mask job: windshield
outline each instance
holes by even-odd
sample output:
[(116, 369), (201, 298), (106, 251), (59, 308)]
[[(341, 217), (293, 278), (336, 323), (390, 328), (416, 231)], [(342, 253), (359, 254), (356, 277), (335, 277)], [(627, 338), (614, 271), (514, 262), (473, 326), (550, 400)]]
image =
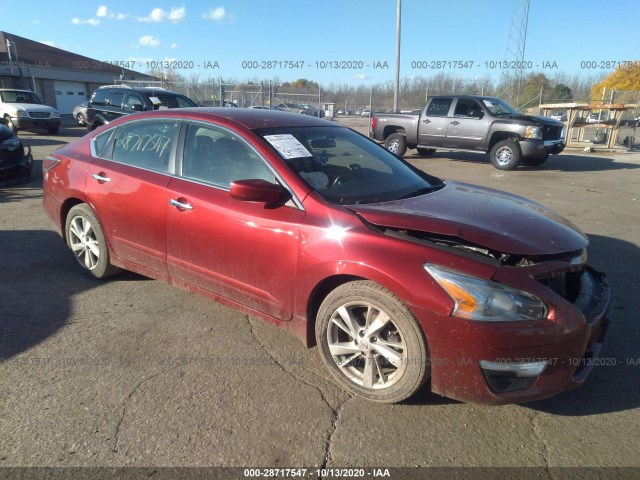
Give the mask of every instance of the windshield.
[(21, 103), (38, 104), (42, 104), (42, 102), (36, 94), (32, 92), (28, 92), (17, 90), (8, 90), (0, 92), (0, 96), (4, 103)]
[(285, 160), (290, 167), (327, 201), (343, 205), (384, 202), (421, 195), (440, 188), (444, 185), (442, 181), (415, 168), (363, 136), (347, 128), (346, 127), (289, 127), (257, 130), (258, 135)]
[(492, 114), (497, 116), (504, 115), (519, 115), (519, 112), (510, 105), (502, 100), (495, 98), (490, 99), (484, 99), (482, 100), (484, 104)]

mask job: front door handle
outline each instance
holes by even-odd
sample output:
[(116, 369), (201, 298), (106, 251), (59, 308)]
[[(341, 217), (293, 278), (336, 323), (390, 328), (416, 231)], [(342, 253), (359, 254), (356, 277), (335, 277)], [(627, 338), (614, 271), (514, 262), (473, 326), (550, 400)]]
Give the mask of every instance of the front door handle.
[(98, 173), (94, 173), (92, 176), (92, 178), (102, 184), (102, 183), (106, 183), (111, 181), (109, 177), (108, 177), (102, 172)]
[(453, 121), (455, 122), (451, 122), (449, 123), (455, 126), (459, 125), (461, 123), (457, 121)]
[(193, 206), (187, 202), (184, 198), (180, 198), (178, 199), (171, 199), (169, 200), (169, 204), (179, 210), (189, 210), (189, 211), (193, 210)]
[(431, 123), (431, 120), (428, 119), (424, 119), (423, 122), (424, 123), (426, 124)]

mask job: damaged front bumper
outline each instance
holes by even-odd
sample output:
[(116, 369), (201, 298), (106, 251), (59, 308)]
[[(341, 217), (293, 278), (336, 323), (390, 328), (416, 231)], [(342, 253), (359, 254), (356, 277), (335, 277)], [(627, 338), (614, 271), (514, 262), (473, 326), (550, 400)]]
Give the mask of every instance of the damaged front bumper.
[(611, 291), (605, 275), (585, 266), (580, 277), (580, 293), (569, 302), (542, 282), (534, 280), (539, 286), (536, 294), (550, 306), (548, 319), (536, 322), (510, 322), (502, 324), (461, 320), (451, 316), (429, 321), (426, 331), (431, 353), (431, 386), (433, 391), (448, 397), (467, 402), (490, 404), (519, 403), (543, 399), (584, 384), (594, 367), (600, 363), (599, 356), (611, 316)]

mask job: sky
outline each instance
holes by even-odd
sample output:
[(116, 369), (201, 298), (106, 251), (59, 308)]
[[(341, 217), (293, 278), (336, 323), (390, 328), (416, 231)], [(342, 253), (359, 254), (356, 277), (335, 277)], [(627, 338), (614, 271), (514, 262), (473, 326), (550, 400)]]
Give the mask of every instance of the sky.
[[(322, 85), (346, 83), (352, 85), (392, 82), (395, 77), (397, 0), (216, 0), (212, 1), (142, 0), (130, 1), (112, 0), (90, 1), (0, 0), (9, 6), (0, 20), (1, 30), (83, 55), (98, 60), (112, 62), (143, 73), (155, 66), (171, 66), (186, 78), (237, 80), (268, 80), (293, 81), (299, 78), (314, 80)], [(498, 78), (509, 45), (517, 49), (517, 42), (509, 42), (510, 33), (517, 36), (521, 30), (511, 30), (515, 10), (522, 10), (525, 0), (402, 0), (402, 12), (400, 76), (409, 78), (452, 72), (468, 80), (485, 77)], [(619, 62), (640, 61), (640, 38), (638, 32), (640, 0), (530, 0), (525, 53), (525, 72), (542, 72), (552, 77), (558, 73), (595, 76), (614, 70)]]

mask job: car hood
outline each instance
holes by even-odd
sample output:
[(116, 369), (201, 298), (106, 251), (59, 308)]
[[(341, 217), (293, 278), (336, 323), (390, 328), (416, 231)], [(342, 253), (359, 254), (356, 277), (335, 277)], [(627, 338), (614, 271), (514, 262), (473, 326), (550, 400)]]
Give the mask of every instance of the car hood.
[(10, 103), (10, 105), (18, 109), (22, 109), (28, 111), (56, 112), (55, 109), (47, 105), (42, 104), (20, 103)]
[(579, 229), (561, 216), (530, 200), (504, 192), (468, 184), (453, 182), (448, 182), (442, 189), (422, 196), (376, 204), (353, 205), (348, 207), (372, 224), (382, 227), (417, 231), (453, 237), (502, 253), (534, 256), (564, 253), (579, 250), (587, 246), (589, 240)]
[(525, 122), (530, 122), (536, 125), (552, 126), (559, 127), (563, 127), (564, 123), (558, 120), (553, 119), (549, 117), (542, 116), (522, 115), (505, 115), (498, 118), (506, 118), (520, 121)]

